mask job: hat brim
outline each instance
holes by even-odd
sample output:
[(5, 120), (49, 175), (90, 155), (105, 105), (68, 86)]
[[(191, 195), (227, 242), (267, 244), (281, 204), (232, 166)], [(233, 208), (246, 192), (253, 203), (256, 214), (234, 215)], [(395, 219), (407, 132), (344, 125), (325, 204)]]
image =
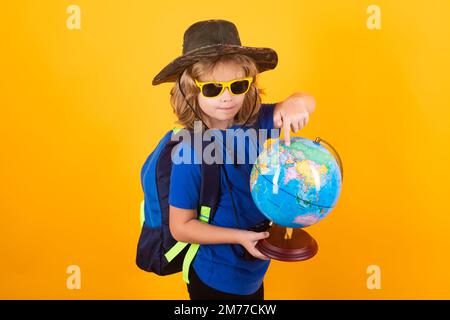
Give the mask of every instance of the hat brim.
[(201, 60), (221, 55), (232, 54), (239, 53), (250, 57), (255, 60), (259, 73), (273, 69), (277, 66), (278, 60), (277, 54), (273, 49), (269, 48), (250, 47), (244, 46), (225, 44), (217, 44), (196, 49), (178, 57), (161, 70), (155, 77), (152, 82), (153, 85), (156, 85), (167, 82), (175, 82), (183, 71), (189, 66)]

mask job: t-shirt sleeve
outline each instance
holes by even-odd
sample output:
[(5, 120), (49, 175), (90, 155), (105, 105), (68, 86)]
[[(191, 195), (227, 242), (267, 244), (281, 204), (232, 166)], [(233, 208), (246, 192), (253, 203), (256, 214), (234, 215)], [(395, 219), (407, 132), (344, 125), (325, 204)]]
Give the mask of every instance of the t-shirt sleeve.
[(269, 103), (267, 104), (261, 104), (259, 115), (258, 119), (259, 119), (261, 129), (273, 129), (274, 127), (273, 117), (276, 104), (277, 103)]
[(184, 152), (192, 152), (192, 156), (188, 157), (190, 161), (187, 161), (190, 163), (185, 163), (178, 161), (172, 162), (172, 167), (169, 192), (169, 204), (175, 207), (185, 209), (197, 209), (199, 204), (199, 200), (201, 177), (201, 169), (200, 164), (191, 161), (195, 158), (194, 149), (188, 144), (181, 142), (175, 146), (172, 155), (179, 155), (182, 157)]
[[(261, 104), (261, 106), (258, 119), (260, 129), (267, 129), (268, 131), (268, 138), (278, 138), (280, 135), (280, 128), (275, 128), (273, 119), (275, 106), (276, 106), (276, 103), (271, 103), (267, 104)], [(274, 132), (272, 132), (272, 128), (273, 129), (277, 130)]]

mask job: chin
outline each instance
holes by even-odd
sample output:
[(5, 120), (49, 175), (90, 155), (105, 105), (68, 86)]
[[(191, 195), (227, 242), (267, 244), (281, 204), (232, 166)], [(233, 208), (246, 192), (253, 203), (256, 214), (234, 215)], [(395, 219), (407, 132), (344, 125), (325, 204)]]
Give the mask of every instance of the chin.
[(230, 120), (234, 119), (237, 113), (238, 112), (234, 113), (225, 115), (223, 114), (218, 114), (214, 116), (216, 119), (221, 120)]

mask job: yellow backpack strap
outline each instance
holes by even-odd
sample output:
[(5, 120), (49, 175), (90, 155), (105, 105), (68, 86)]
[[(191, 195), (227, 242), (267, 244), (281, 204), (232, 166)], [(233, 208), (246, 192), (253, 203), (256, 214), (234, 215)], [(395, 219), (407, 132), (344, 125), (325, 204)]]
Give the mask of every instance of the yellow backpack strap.
[(209, 223), (210, 213), (211, 209), (210, 208), (206, 206), (202, 206), (200, 212), (199, 219), (204, 222)]
[(144, 208), (145, 210), (144, 206), (145, 200), (142, 200), (140, 206), (140, 223), (141, 227), (143, 226), (145, 219), (145, 213)]
[[(191, 283), (189, 281), (189, 269), (192, 262), (200, 246), (199, 244), (191, 244), (190, 247), (187, 252), (183, 262), (182, 273), (183, 271), (183, 279), (187, 284)], [(208, 223), (209, 221), (210, 214), (211, 208), (206, 206), (202, 206), (200, 211), (199, 220), (205, 223)]]
[(165, 256), (168, 261), (169, 262), (173, 260), (189, 243), (186, 243), (179, 241), (165, 254)]
[(172, 132), (173, 130), (173, 134), (177, 134), (182, 128), (178, 127), (173, 127)]
[(198, 250), (200, 245), (198, 244), (191, 244), (190, 247), (187, 252), (183, 262), (182, 273), (183, 271), (183, 279), (187, 284), (191, 283), (189, 281), (189, 269), (192, 262)]

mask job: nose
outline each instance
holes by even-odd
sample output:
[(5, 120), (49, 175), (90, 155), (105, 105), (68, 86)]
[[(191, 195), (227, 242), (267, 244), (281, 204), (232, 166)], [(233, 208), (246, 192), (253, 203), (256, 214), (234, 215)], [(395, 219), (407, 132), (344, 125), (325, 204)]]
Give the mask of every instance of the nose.
[(230, 100), (232, 96), (230, 92), (229, 93), (229, 88), (225, 88), (225, 89), (221, 96), (221, 100)]

